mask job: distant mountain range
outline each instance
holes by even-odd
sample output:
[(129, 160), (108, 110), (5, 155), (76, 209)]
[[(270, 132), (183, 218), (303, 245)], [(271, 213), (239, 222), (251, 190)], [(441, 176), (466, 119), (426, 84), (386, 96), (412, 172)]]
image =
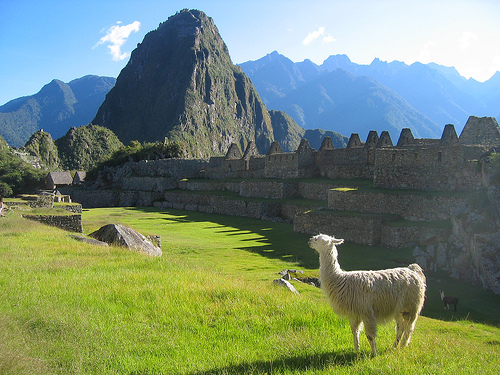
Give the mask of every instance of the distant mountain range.
[(402, 128), (410, 128), (416, 138), (439, 138), (446, 124), (451, 123), (460, 131), (470, 115), (500, 117), (500, 71), (485, 83), (461, 77), (455, 69), (433, 64), (406, 64), (396, 61), (389, 63), (376, 59), (369, 65), (354, 64), (346, 55), (332, 55), (319, 66), (308, 60), (296, 63), (276, 51), (258, 60), (245, 62), (238, 67), (232, 64), (227, 49), (211, 19), (202, 12), (185, 10), (171, 17), (156, 30), (151, 31), (131, 54), (131, 59), (118, 78), (87, 76), (65, 83), (55, 79), (34, 95), (18, 98), (0, 106), (0, 134), (10, 146), (22, 147), (35, 131), (42, 129), (57, 139), (67, 133), (70, 128), (93, 123), (109, 127), (125, 144), (131, 140), (148, 141), (162, 140), (166, 137), (184, 142), (200, 156), (224, 153), (232, 142), (237, 142), (242, 150), (249, 141), (255, 140), (262, 153), (272, 140), (278, 140), (285, 150), (295, 150), (301, 137), (307, 138), (316, 149), (325, 135), (332, 136), (336, 147), (344, 147), (347, 136), (354, 132), (364, 139), (370, 130), (389, 131), (395, 143)]
[(55, 79), (46, 85), (36, 94), (15, 99), (8, 102), (0, 107), (0, 134), (9, 145), (15, 147), (21, 147), (29, 140), (30, 136), (38, 130), (42, 129), (51, 134), (54, 139), (61, 137), (72, 127), (76, 127), (90, 123), (109, 90), (114, 86), (116, 79), (111, 77), (93, 76), (89, 75), (72, 81), (68, 83)]
[(376, 59), (369, 65), (361, 65), (354, 63), (345, 55), (332, 55), (319, 66), (308, 60), (296, 64), (276, 51), (258, 60), (246, 62), (240, 65), (252, 81), (264, 102), (269, 108), (284, 111), (294, 118), (300, 126), (307, 128), (319, 128), (337, 131), (346, 135), (356, 131), (362, 138), (370, 130), (389, 130), (392, 136), (399, 136), (400, 129), (410, 127), (416, 137), (440, 137), (445, 124), (453, 123), (460, 132), (470, 115), (495, 117), (500, 115), (500, 71), (484, 84), (462, 77), (455, 69), (433, 64), (416, 63), (409, 65), (396, 61), (389, 63)]

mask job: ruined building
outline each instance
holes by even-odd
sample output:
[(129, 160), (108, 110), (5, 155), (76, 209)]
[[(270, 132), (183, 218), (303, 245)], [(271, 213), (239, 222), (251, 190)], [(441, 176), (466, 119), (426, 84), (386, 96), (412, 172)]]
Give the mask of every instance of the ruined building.
[[(370, 132), (363, 143), (357, 133), (351, 136), (347, 147), (336, 149), (329, 138), (325, 138), (319, 150), (312, 149), (304, 138), (295, 152), (283, 152), (279, 143), (273, 142), (264, 156), (251, 141), (243, 153), (236, 144), (230, 146), (225, 156), (206, 159), (168, 159), (124, 163), (121, 167), (107, 167), (91, 186), (70, 188), (65, 193), (86, 207), (135, 206), (151, 206), (255, 218), (263, 220), (282, 221), (293, 224), (294, 231), (308, 234), (327, 233), (355, 243), (400, 248), (412, 248), (419, 264), (426, 270), (442, 269), (457, 278), (481, 283), (486, 288), (500, 294), (497, 243), (495, 239), (500, 230), (496, 220), (467, 209), (469, 196), (475, 191), (487, 192), (493, 212), (500, 216), (500, 189), (488, 185), (485, 163), (490, 152), (497, 150), (500, 143), (500, 127), (494, 118), (470, 117), (459, 138), (453, 125), (446, 125), (440, 139), (415, 139), (409, 129), (403, 129), (395, 145), (388, 132)], [(477, 227), (483, 228), (480, 237), (472, 230)]]
[(246, 178), (277, 178), (282, 179), (316, 177), (320, 176), (336, 179), (362, 178), (372, 180), (374, 187), (397, 189), (438, 190), (473, 190), (481, 187), (482, 183), (477, 161), (486, 153), (500, 145), (500, 128), (495, 118), (488, 117), (482, 118), (470, 117), (459, 138), (452, 124), (445, 126), (441, 139), (415, 139), (409, 129), (403, 129), (395, 145), (388, 132), (384, 131), (379, 136), (375, 130), (368, 134), (366, 141), (362, 142), (358, 134), (352, 134), (346, 148), (334, 149), (330, 138), (325, 137), (319, 150), (313, 150), (304, 138), (296, 151), (291, 153), (284, 153), (277, 141), (271, 145), (266, 155), (259, 155), (253, 142), (249, 143), (243, 155), (236, 144), (231, 145), (225, 157), (212, 157), (204, 168), (203, 175), (209, 178), (216, 179), (233, 177)]

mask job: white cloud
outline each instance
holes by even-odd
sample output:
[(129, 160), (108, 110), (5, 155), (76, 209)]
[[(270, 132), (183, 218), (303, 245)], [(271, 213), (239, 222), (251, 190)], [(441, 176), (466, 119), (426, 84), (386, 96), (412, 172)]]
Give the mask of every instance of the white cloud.
[(112, 56), (114, 61), (118, 61), (123, 60), (129, 56), (129, 52), (122, 52), (121, 48), (127, 40), (131, 33), (139, 31), (140, 25), (141, 25), (139, 21), (135, 21), (132, 23), (127, 25), (119, 26), (122, 22), (118, 21), (116, 25), (110, 27), (107, 31), (106, 35), (100, 39), (94, 48), (102, 44), (108, 43), (108, 47)]
[(325, 27), (319, 27), (318, 29), (310, 33), (306, 36), (302, 42), (302, 43), (304, 46), (308, 45), (318, 38), (322, 35), (323, 35), (325, 31)]
[(422, 63), (428, 63), (433, 62), (432, 58), (435, 52), (436, 44), (434, 41), (430, 41), (430, 42), (423, 43), (425, 44), (421, 47), (418, 57), (414, 60), (421, 62)]
[(324, 44), (331, 43), (335, 42), (337, 40), (330, 34), (326, 35), (328, 36), (323, 37), (322, 41), (323, 41)]
[(477, 35), (469, 31), (467, 31), (462, 33), (462, 34), (458, 40), (459, 44), (459, 49), (463, 51), (468, 49), (468, 48), (472, 46), (474, 41), (477, 40)]

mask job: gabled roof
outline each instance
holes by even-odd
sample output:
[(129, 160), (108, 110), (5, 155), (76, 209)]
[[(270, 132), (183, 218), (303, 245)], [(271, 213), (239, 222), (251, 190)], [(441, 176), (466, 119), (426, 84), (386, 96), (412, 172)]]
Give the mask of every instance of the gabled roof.
[(331, 137), (327, 136), (325, 136), (320, 147), (319, 151), (329, 150), (333, 150), (334, 148), (334, 146)]
[(459, 140), (460, 144), (467, 145), (474, 145), (497, 146), (500, 144), (500, 128), (497, 120), (493, 117), (484, 117), (480, 118), (475, 116), (470, 116), (461, 133)]
[(73, 179), (71, 176), (70, 172), (49, 172), (47, 178), (47, 180), (51, 180), (54, 185), (71, 185), (73, 181)]
[(298, 153), (307, 152), (305, 151), (312, 150), (312, 146), (311, 148), (309, 141), (305, 138), (302, 138), (299, 145), (298, 149), (295, 151)]
[(283, 153), (283, 151), (279, 142), (275, 141), (273, 141), (267, 153), (267, 155), (275, 154), (279, 153)]
[(74, 176), (73, 179), (73, 184), (77, 184), (82, 182), (85, 181), (86, 173), (85, 171), (77, 171)]
[(240, 150), (237, 144), (233, 143), (232, 143), (229, 148), (226, 154), (225, 159), (228, 160), (241, 159), (242, 157), (242, 155)]
[(252, 156), (258, 156), (260, 155), (256, 145), (254, 141), (250, 141), (248, 144), (243, 156), (244, 159), (248, 159)]

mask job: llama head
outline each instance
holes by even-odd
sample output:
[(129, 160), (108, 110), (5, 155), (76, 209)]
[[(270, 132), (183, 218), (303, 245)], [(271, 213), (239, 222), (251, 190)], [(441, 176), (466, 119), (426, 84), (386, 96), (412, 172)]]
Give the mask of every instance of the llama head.
[(329, 236), (324, 234), (320, 234), (310, 238), (309, 242), (309, 246), (314, 249), (319, 253), (326, 252), (330, 253), (333, 252), (334, 257), (337, 257), (337, 252), (335, 246), (343, 243), (345, 241), (342, 239), (338, 239), (333, 236)]

